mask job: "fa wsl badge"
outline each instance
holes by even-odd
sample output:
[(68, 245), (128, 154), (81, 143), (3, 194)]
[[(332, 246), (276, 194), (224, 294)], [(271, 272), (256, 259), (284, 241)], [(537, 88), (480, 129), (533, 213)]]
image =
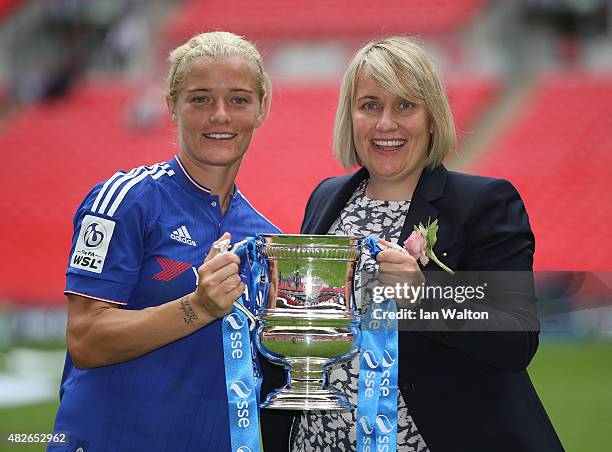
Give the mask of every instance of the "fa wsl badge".
[(111, 220), (105, 219), (90, 215), (86, 215), (83, 219), (75, 248), (70, 260), (70, 266), (76, 268), (95, 273), (101, 273), (115, 226), (115, 222)]

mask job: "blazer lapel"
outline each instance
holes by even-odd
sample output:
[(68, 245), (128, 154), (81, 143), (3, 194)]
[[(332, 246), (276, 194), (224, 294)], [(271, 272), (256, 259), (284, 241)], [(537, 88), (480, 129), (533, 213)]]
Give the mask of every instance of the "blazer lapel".
[(353, 193), (360, 183), (369, 176), (369, 174), (366, 168), (362, 168), (351, 176), (346, 183), (342, 184), (337, 191), (331, 194), (331, 198), (323, 210), (322, 215), (319, 216), (312, 232), (314, 234), (327, 234), (331, 226), (338, 217)]
[(438, 210), (433, 206), (432, 202), (442, 197), (446, 180), (447, 172), (448, 172), (444, 166), (440, 166), (432, 170), (424, 169), (420, 177), (412, 197), (411, 203), (401, 232), (398, 241), (400, 245), (407, 239), (414, 229), (414, 225), (421, 223), (425, 225), (429, 219), (433, 222), (438, 216)]

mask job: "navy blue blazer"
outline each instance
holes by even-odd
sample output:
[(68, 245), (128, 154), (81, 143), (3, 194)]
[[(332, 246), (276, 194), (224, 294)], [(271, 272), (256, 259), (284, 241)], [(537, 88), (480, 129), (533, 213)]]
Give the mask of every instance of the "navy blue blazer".
[[(399, 387), (410, 413), (425, 441), (433, 452), (468, 451), (473, 452), (526, 451), (543, 452), (564, 450), (529, 378), (526, 369), (538, 347), (538, 325), (535, 316), (535, 297), (528, 292), (515, 307), (494, 314), (507, 326), (516, 320), (530, 323), (534, 326), (521, 331), (399, 331)], [(435, 252), (452, 269), (462, 271), (531, 271), (535, 242), (524, 205), (517, 191), (508, 181), (450, 172), (441, 166), (433, 170), (424, 170), (416, 187), (399, 240), (403, 242), (419, 222), (438, 219), (439, 229)], [(316, 187), (307, 204), (301, 232), (307, 234), (326, 234), (361, 181), (370, 176), (363, 168), (351, 175), (326, 179)], [(431, 261), (423, 270), (438, 270)]]

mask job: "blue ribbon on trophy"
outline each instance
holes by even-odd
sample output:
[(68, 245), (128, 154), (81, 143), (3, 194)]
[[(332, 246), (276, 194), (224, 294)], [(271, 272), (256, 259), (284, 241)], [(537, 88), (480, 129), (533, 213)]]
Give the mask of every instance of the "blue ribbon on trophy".
[[(392, 299), (386, 299), (380, 303), (370, 302), (362, 322), (362, 331), (359, 378), (357, 416), (357, 451), (372, 450), (387, 451), (396, 449), (397, 439), (398, 360), (398, 346), (397, 321), (394, 316), (386, 316), (386, 312), (396, 312), (396, 302)], [(381, 249), (376, 238), (369, 237), (364, 240), (364, 245), (369, 248), (371, 256), (375, 259)], [(373, 313), (378, 310), (379, 315), (374, 318)]]
[(240, 257), (243, 269), (246, 273), (246, 291), (237, 302), (237, 306), (222, 320), (222, 331), (226, 385), (230, 423), (231, 448), (233, 452), (260, 452), (259, 399), (261, 376), (257, 359), (257, 352), (253, 345), (254, 324), (249, 325), (250, 317), (244, 311), (256, 312), (266, 294), (267, 286), (261, 276), (267, 273), (266, 263), (257, 255), (255, 238), (247, 238), (236, 250), (236, 254)]
[(226, 379), (226, 386), (230, 423), (230, 431), (232, 451), (260, 451), (259, 436), (258, 395), (260, 384), (260, 379), (253, 366), (249, 326), (247, 316), (239, 310), (235, 309), (223, 319), (223, 338), (224, 360)]

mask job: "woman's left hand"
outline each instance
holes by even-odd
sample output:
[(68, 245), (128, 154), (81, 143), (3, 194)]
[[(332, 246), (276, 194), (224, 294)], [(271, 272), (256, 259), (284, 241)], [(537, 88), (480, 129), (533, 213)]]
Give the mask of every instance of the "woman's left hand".
[[(425, 283), (425, 278), (419, 266), (418, 261), (407, 252), (399, 249), (394, 249), (394, 244), (381, 239), (377, 242), (385, 248), (377, 255), (377, 261), (379, 265), (379, 273), (378, 280), (381, 285), (395, 287), (400, 286), (403, 290), (397, 291), (399, 296), (404, 292), (404, 287), (408, 287), (412, 286), (417, 287)], [(414, 307), (420, 302), (411, 298), (394, 297), (399, 307)], [(408, 288), (407, 293), (411, 293)]]

